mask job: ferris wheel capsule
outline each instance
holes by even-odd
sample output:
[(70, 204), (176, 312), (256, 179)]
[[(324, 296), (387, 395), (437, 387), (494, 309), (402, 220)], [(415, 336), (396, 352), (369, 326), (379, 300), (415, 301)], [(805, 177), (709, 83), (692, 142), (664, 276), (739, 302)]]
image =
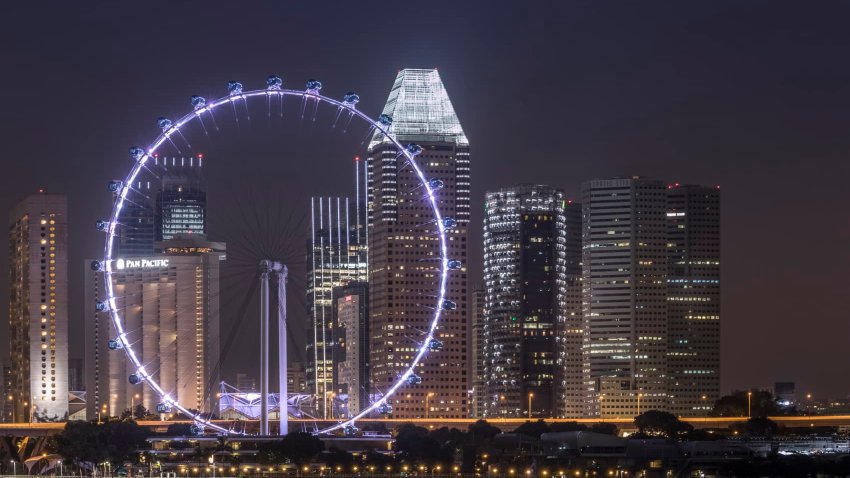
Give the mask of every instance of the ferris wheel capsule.
[(411, 373), (406, 379), (407, 384), (411, 386), (420, 385), (422, 382), (422, 378), (417, 375)]
[(450, 229), (454, 228), (457, 224), (457, 222), (454, 218), (450, 217), (446, 217), (442, 219), (442, 223), (445, 229)]
[(347, 106), (352, 107), (357, 104), (360, 100), (359, 95), (353, 92), (349, 92), (344, 95), (343, 99), (343, 103)]
[(393, 410), (392, 406), (386, 403), (382, 403), (377, 409), (378, 413), (382, 414), (383, 415), (387, 415), (392, 414)]
[(95, 226), (97, 230), (102, 232), (107, 230), (108, 228), (109, 222), (101, 219), (102, 220), (98, 220), (95, 222)]
[(429, 180), (429, 186), (433, 189), (440, 189), (444, 187), (444, 181), (441, 180), (436, 178), (433, 178)]
[(281, 77), (274, 75), (268, 75), (266, 82), (268, 90), (280, 90), (282, 86), (283, 81)]
[(190, 97), (190, 102), (193, 107), (194, 111), (205, 107), (207, 103), (206, 99), (203, 97), (198, 95), (194, 95)]
[(113, 180), (108, 182), (108, 191), (114, 193), (118, 192), (123, 186), (123, 181), (119, 180)]
[(103, 264), (98, 260), (94, 260), (90, 262), (90, 267), (93, 271), (98, 272), (102, 270), (103, 270)]
[(447, 261), (447, 265), (448, 269), (455, 270), (459, 269), (463, 266), (462, 265), (461, 261), (453, 259)]
[(235, 96), (241, 94), (243, 90), (243, 85), (236, 81), (231, 80), (227, 84), (227, 89), (230, 96)]
[(107, 302), (101, 301), (96, 301), (95, 306), (95, 310), (98, 312), (105, 312), (109, 310), (109, 306)]
[(108, 348), (111, 350), (118, 350), (123, 349), (123, 344), (117, 340), (111, 338), (108, 342)]
[(170, 413), (172, 409), (171, 408), (170, 404), (164, 402), (156, 404), (156, 409), (157, 413), (165, 414), (166, 413)]
[(194, 424), (190, 426), (190, 433), (193, 435), (200, 435), (204, 433), (204, 428), (198, 424)]
[(392, 125), (393, 121), (392, 117), (386, 114), (381, 114), (378, 118), (378, 123), (379, 123), (386, 129), (390, 127)]
[(315, 79), (309, 79), (306, 83), (306, 92), (312, 94), (317, 94), (322, 88), (322, 83)]
[(441, 304), (441, 308), (444, 310), (449, 311), (455, 310), (457, 307), (457, 303), (453, 301), (448, 299), (444, 299)]
[(359, 430), (356, 426), (352, 425), (349, 425), (343, 428), (343, 432), (345, 436), (352, 436), (356, 434)]
[(165, 131), (169, 129), (173, 126), (173, 121), (167, 118), (163, 117), (158, 117), (157, 122), (158, 127)]
[(137, 374), (130, 374), (128, 377), (128, 382), (133, 385), (136, 385), (142, 382), (142, 378)]
[(436, 339), (431, 339), (428, 344), (428, 347), (430, 351), (434, 352), (441, 351), (443, 348), (443, 344), (440, 340)]
[(405, 148), (405, 149), (411, 156), (415, 156), (421, 153), (422, 149), (423, 149), (420, 145), (416, 144), (408, 144)]
[(137, 161), (141, 159), (145, 154), (145, 152), (143, 148), (136, 146), (134, 146), (129, 148), (129, 153), (132, 158)]

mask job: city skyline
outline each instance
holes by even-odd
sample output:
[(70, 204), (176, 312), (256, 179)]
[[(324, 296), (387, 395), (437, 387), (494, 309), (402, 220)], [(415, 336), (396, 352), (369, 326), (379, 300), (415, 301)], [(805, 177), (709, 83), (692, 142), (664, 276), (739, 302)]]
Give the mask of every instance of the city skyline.
[[(377, 115), (395, 69), (437, 64), (479, 161), (471, 196), (471, 285), (480, 274), (480, 226), (483, 191), (522, 182), (543, 183), (564, 189), (568, 198), (579, 200), (581, 181), (635, 175), (723, 187), (724, 382), (721, 391), (789, 380), (818, 395), (847, 395), (847, 386), (830, 378), (844, 375), (847, 365), (830, 361), (829, 350), (841, 349), (837, 337), (848, 336), (840, 305), (841, 282), (836, 280), (847, 267), (847, 221), (833, 219), (832, 209), (846, 201), (837, 180), (848, 172), (842, 159), (850, 148), (843, 136), (844, 113), (850, 100), (834, 83), (805, 74), (797, 76), (769, 54), (786, 49), (796, 58), (809, 57), (810, 70), (843, 73), (810, 43), (784, 34), (776, 25), (791, 23), (825, 42), (832, 53), (844, 52), (849, 40), (830, 23), (817, 32), (811, 28), (811, 14), (795, 20), (781, 7), (756, 30), (783, 46), (774, 46), (743, 28), (743, 19), (753, 21), (754, 9), (728, 5), (724, 8), (680, 7), (648, 23), (667, 27), (656, 34), (617, 17), (629, 32), (642, 34), (630, 48), (604, 43), (592, 48), (610, 63), (622, 62), (622, 70), (593, 62), (575, 50), (565, 53), (578, 69), (538, 54), (541, 66), (530, 65), (519, 52), (508, 49), (502, 61), (475, 60), (472, 54), (490, 50), (475, 39), (466, 51), (451, 51), (452, 42), (484, 34), (484, 27), (474, 22), (470, 33), (452, 32), (452, 20), (442, 27), (449, 38), (428, 46), (417, 33), (401, 39), (384, 58), (341, 50), (355, 57), (334, 66), (330, 52), (315, 60), (296, 53), (290, 65), (258, 57), (213, 67), (167, 53), (155, 69), (171, 69), (168, 91), (142, 104), (127, 112), (111, 109), (112, 100), (94, 98), (96, 112), (60, 112), (46, 125), (32, 128), (50, 135), (50, 144), (40, 144), (26, 129), (34, 123), (29, 110), (50, 99), (27, 95), (28, 105), (10, 99), (21, 118), (3, 125), (17, 133), (9, 144), (9, 155), (34, 161), (10, 161), (0, 201), (5, 210), (40, 186), (69, 197), (71, 265), (101, 252), (101, 238), (88, 227), (108, 209), (99, 185), (126, 169), (125, 147), (148, 136), (155, 118), (199, 89), (217, 91), (233, 76), (259, 82), (272, 70), (287, 70), (287, 82), (299, 86), (312, 75), (322, 76), (327, 88), (341, 95), (351, 86), (361, 90), (363, 108)], [(84, 31), (74, 30), (61, 34), (70, 41), (66, 50), (74, 60), (84, 47), (94, 57), (76, 66), (61, 62), (56, 66), (75, 101), (110, 91), (109, 75), (140, 90), (153, 91), (153, 83), (128, 78), (121, 70), (160, 57), (122, 33), (110, 33), (138, 57), (118, 60), (88, 86), (78, 76), (109, 52)], [(729, 58), (708, 57), (705, 40), (678, 32), (677, 27), (696, 17), (698, 33), (725, 20), (731, 36), (720, 43)], [(682, 35), (690, 51), (717, 69), (742, 72), (747, 79), (738, 89), (665, 42)], [(43, 78), (54, 78), (25, 58), (25, 52), (51, 57), (56, 53), (30, 40), (17, 52), (7, 52), (9, 63)], [(72, 357), (82, 357), (82, 287), (75, 282), (71, 293)], [(528, 9), (516, 19), (523, 28), (513, 39), (514, 45), (542, 47), (528, 30), (543, 14)], [(105, 120), (116, 130), (107, 136), (82, 140), (76, 117), (84, 126)], [(732, 46), (743, 42), (747, 51), (764, 52), (765, 65), (742, 65)], [(96, 33), (105, 31), (100, 21), (118, 7), (99, 6), (88, 20)], [(777, 345), (754, 354), (748, 344), (767, 330)], [(514, 62), (517, 69), (497, 82), (488, 81), (501, 62)], [(820, 245), (804, 253), (805, 231), (817, 228)], [(578, 12), (599, 25), (606, 12), (589, 7)], [(9, 88), (29, 91), (44, 81), (32, 79)], [(497, 15), (489, 19), (499, 26), (511, 26), (510, 20)], [(787, 216), (798, 216), (803, 223), (788, 230)], [(548, 102), (567, 95), (568, 109)], [(499, 89), (513, 92), (517, 99), (498, 96)], [(56, 12), (46, 18), (47, 27), (57, 24)], [(649, 64), (645, 75), (628, 69)], [(735, 117), (736, 128), (718, 124)], [(71, 272), (71, 278), (81, 283), (82, 272)], [(258, 34), (248, 37), (254, 45), (264, 38)], [(767, 81), (778, 77), (793, 78), (786, 83)], [(577, 38), (594, 39), (584, 28)], [(59, 154), (54, 143), (74, 152)], [(679, 64), (680, 72), (667, 71), (671, 63)], [(68, 154), (80, 154), (79, 161), (67, 161)], [(9, 341), (2, 335), (3, 357)], [(327, 48), (333, 35), (319, 41)], [(567, 16), (569, 9), (548, 13)], [(271, 14), (270, 24), (283, 19)]]

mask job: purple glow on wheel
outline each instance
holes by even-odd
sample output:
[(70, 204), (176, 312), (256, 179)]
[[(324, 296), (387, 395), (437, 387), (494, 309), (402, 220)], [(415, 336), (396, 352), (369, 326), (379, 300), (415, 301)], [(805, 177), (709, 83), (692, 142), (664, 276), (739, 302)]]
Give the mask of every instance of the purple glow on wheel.
[[(427, 193), (427, 198), (435, 216), (440, 248), (440, 275), (438, 296), (435, 301), (434, 314), (425, 338), (414, 359), (395, 382), (381, 398), (349, 419), (317, 432), (322, 434), (344, 429), (384, 405), (405, 383), (428, 352), (443, 310), (449, 266), (446, 237), (447, 230), (434, 193), (441, 185), (432, 184), (426, 177), (414, 159), (418, 151), (412, 152), (387, 131), (392, 122), (382, 118), (373, 120), (355, 108), (356, 102), (340, 101), (319, 94), (317, 90), (300, 91), (284, 89), (268, 89), (243, 92), (240, 87), (238, 97), (243, 100), (253, 97), (287, 97), (310, 98), (347, 110), (373, 127), (381, 131), (407, 159)], [(119, 217), (130, 189), (145, 164), (172, 135), (180, 134), (180, 129), (206, 112), (210, 112), (222, 105), (231, 103), (234, 99), (231, 93), (213, 101), (196, 101), (193, 96), (193, 111), (168, 126), (147, 148), (124, 179), (114, 203), (106, 231), (107, 235), (103, 263), (108, 309), (117, 334), (116, 339), (136, 369), (136, 375), (159, 395), (161, 403), (173, 407), (192, 419), (197, 425), (210, 428), (224, 434), (230, 434), (234, 432), (218, 425), (196, 413), (191, 412), (172, 398), (146, 370), (127, 339), (119, 311), (116, 306), (113, 284), (111, 280), (114, 242)]]

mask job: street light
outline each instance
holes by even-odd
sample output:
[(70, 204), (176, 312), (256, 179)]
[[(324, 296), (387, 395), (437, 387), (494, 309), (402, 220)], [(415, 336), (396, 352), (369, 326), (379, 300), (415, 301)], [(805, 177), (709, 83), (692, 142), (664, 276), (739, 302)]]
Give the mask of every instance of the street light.
[(752, 392), (750, 391), (747, 392), (748, 404), (748, 418), (751, 418), (751, 402)]
[(532, 400), (534, 396), (534, 392), (529, 392), (528, 395), (528, 418), (531, 419), (532, 417)]
[(641, 393), (637, 393), (637, 415), (640, 415), (641, 413), (640, 402), (642, 395)]
[(14, 460), (10, 460), (13, 466), (13, 475), (16, 475), (16, 461)]
[(425, 411), (425, 419), (429, 418), (429, 414), (430, 410), (429, 402), (431, 397), (435, 396), (435, 392), (429, 392), (426, 394)]
[(135, 400), (139, 398), (139, 393), (135, 394), (131, 397), (131, 419), (135, 420)]

